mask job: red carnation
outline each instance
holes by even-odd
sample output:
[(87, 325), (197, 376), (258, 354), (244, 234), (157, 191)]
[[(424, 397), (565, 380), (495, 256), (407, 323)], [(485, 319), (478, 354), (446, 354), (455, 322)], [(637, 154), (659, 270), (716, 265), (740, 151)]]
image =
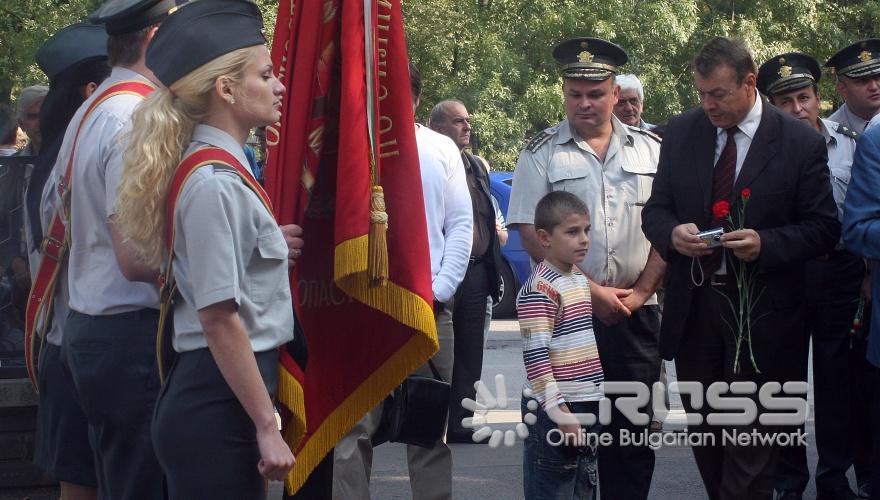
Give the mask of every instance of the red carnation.
[(728, 216), (729, 212), (729, 202), (725, 200), (721, 200), (714, 203), (712, 208), (713, 214), (716, 219), (722, 219)]
[(747, 187), (742, 190), (741, 195), (744, 200), (748, 200), (751, 195), (751, 191), (750, 188)]

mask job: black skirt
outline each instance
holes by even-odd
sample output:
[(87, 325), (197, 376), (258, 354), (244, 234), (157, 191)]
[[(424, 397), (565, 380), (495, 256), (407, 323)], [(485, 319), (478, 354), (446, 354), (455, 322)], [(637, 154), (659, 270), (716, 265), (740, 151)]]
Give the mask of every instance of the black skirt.
[[(152, 425), (152, 438), (155, 451), (166, 478), (170, 500), (208, 498), (221, 500), (260, 499), (266, 497), (266, 483), (257, 468), (260, 457), (254, 424), (224, 379), (209, 350), (205, 348), (179, 354), (158, 399)], [(274, 350), (254, 354), (264, 382), (272, 398), (277, 390), (278, 352)]]

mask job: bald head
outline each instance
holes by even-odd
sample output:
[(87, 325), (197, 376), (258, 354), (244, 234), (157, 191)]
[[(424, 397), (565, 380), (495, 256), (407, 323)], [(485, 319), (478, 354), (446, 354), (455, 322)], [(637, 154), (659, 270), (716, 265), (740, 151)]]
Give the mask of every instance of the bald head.
[(471, 131), (470, 122), (470, 116), (465, 106), (461, 101), (451, 99), (442, 101), (434, 106), (430, 114), (429, 121), (429, 127), (438, 132), (451, 138), (461, 151), (470, 145), (470, 135)]

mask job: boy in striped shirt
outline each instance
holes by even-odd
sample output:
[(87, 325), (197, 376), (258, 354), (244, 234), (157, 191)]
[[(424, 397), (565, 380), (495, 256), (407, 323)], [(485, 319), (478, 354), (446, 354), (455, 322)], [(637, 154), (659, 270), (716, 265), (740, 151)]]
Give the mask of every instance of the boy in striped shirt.
[(547, 194), (538, 202), (534, 220), (538, 238), (545, 250), (545, 260), (537, 265), (519, 293), (517, 308), (523, 343), (523, 356), (531, 398), (523, 398), (523, 415), (530, 428), (524, 448), (524, 492), (527, 500), (543, 498), (561, 498), (594, 499), (596, 494), (597, 463), (595, 446), (587, 446), (588, 432), (596, 433), (595, 426), (584, 425), (574, 415), (598, 414), (598, 403), (602, 396), (603, 373), (592, 325), (592, 311), (589, 282), (576, 265), (584, 259), (589, 245), (589, 212), (583, 201), (571, 193), (558, 191)]

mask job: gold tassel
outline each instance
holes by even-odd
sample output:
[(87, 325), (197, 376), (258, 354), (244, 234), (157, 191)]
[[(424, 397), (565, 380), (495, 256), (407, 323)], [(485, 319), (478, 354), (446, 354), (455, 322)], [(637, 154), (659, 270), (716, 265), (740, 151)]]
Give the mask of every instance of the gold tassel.
[(389, 275), (389, 268), (386, 235), (388, 223), (388, 216), (385, 206), (383, 188), (377, 184), (371, 187), (369, 244), (368, 253), (368, 274), (371, 287), (380, 287), (386, 285)]

